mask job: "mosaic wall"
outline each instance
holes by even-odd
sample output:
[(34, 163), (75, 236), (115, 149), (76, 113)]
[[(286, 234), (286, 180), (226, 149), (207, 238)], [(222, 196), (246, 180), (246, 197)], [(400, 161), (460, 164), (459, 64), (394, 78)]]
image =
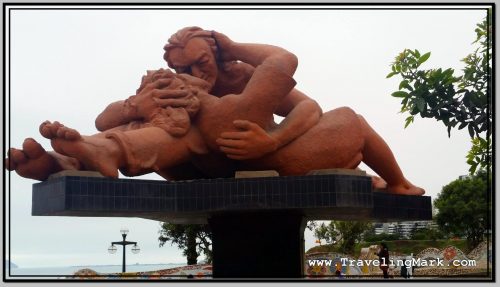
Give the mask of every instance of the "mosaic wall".
[[(416, 259), (429, 260), (442, 260), (444, 266), (425, 267), (423, 266), (417, 267), (412, 271), (413, 275), (424, 276), (447, 276), (468, 274), (486, 272), (487, 267), (492, 268), (491, 244), (488, 246), (487, 242), (483, 242), (467, 255), (458, 248), (451, 246), (442, 249), (432, 248), (427, 248), (412, 257)], [(378, 266), (364, 264), (360, 267), (356, 266), (342, 266), (340, 258), (347, 258), (347, 260), (374, 260), (379, 258), (375, 254), (378, 250), (377, 244), (361, 249), (359, 258), (353, 258), (343, 254), (333, 253), (317, 253), (306, 255), (305, 266), (305, 275), (310, 278), (319, 277), (341, 277), (347, 275), (382, 275), (382, 272)], [(390, 259), (395, 261), (399, 260), (403, 260), (411, 258), (408, 254), (403, 254), (390, 252)], [(309, 260), (332, 260), (330, 266), (311, 266)], [(388, 271), (390, 276), (401, 276), (401, 266), (390, 266)], [(455, 260), (462, 261), (468, 261), (473, 260), (476, 265), (460, 266), (455, 266), (452, 264)]]
[[(416, 267), (412, 274), (416, 276), (448, 276), (484, 272), (487, 267), (492, 268), (491, 244), (488, 246), (487, 242), (483, 242), (466, 256), (460, 249), (453, 246), (449, 246), (440, 250), (436, 248), (426, 248), (413, 257), (415, 258), (426, 259), (442, 259), (445, 266), (454, 260), (475, 260), (476, 266), (444, 267)], [(344, 254), (336, 253), (316, 253), (306, 255), (304, 265), (306, 278), (324, 278), (363, 275), (382, 275), (382, 271), (376, 266), (363, 264), (363, 266), (351, 266), (341, 263), (341, 258), (347, 258), (347, 260), (373, 260), (379, 258), (375, 254), (378, 250), (377, 244), (361, 249), (359, 258), (352, 258)], [(145, 272), (135, 272), (108, 274), (99, 274), (90, 269), (83, 269), (78, 271), (74, 274), (77, 279), (184, 279), (188, 278), (199, 279), (209, 279), (212, 275), (212, 266), (208, 264), (202, 265), (193, 265), (155, 271)], [(393, 260), (406, 260), (409, 255), (390, 252), (390, 258)], [(331, 260), (331, 264), (320, 266), (317, 265), (311, 266), (309, 260)], [(400, 276), (400, 267), (389, 267), (389, 275), (396, 276)]]
[(147, 280), (151, 279), (155, 280), (172, 279), (204, 279), (211, 278), (212, 274), (212, 266), (208, 264), (202, 264), (198, 265), (191, 265), (174, 268), (155, 271), (141, 272), (111, 273), (113, 274), (100, 274), (90, 269), (83, 269), (78, 271), (74, 274), (77, 278), (86, 279), (138, 279)]

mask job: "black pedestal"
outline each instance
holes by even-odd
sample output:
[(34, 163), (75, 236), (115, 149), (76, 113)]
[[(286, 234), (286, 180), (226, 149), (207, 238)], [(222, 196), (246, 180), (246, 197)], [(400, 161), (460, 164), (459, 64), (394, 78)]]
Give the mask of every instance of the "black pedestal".
[(306, 221), (302, 214), (291, 211), (273, 211), (275, 212), (235, 213), (226, 213), (210, 217), (208, 221), (213, 233), (213, 278), (302, 278), (304, 270), (304, 232)]
[(432, 220), (431, 198), (427, 196), (410, 196), (373, 192), (370, 177), (338, 174), (333, 175), (318, 175), (236, 179), (232, 178), (171, 182), (163, 181), (65, 176), (51, 179), (33, 185), (32, 202), (32, 215), (43, 216), (138, 217), (180, 224), (210, 224), (213, 231), (213, 276), (217, 278), (297, 278), (303, 275), (304, 232), (305, 220), (375, 220), (379, 221), (398, 220)]

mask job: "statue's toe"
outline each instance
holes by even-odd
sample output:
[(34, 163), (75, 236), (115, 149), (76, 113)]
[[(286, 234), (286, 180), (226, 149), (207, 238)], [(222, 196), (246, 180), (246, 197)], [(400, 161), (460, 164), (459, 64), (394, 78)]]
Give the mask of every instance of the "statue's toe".
[(23, 150), (27, 157), (31, 159), (35, 159), (40, 157), (41, 156), (46, 152), (44, 148), (37, 142), (32, 138), (27, 138), (23, 143)]

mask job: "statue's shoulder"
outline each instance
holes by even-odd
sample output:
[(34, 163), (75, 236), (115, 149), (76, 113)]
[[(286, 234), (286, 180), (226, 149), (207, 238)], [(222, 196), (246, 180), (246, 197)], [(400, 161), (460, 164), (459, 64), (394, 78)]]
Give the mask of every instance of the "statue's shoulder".
[(239, 94), (243, 91), (254, 72), (255, 68), (248, 64), (241, 62), (232, 61), (223, 63), (219, 73), (217, 82), (211, 93), (217, 96), (225, 96), (228, 94)]
[(236, 61), (233, 61), (229, 62), (224, 62), (222, 65), (224, 72), (233, 76), (241, 76), (250, 78), (254, 72), (255, 68), (249, 64), (242, 62)]

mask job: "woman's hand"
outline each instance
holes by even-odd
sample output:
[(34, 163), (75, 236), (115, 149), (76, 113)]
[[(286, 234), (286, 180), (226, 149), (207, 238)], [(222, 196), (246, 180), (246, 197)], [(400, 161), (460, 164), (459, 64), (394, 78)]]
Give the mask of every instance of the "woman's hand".
[(221, 151), (225, 153), (230, 159), (243, 160), (259, 158), (269, 153), (277, 150), (279, 146), (279, 142), (271, 136), (263, 129), (258, 125), (252, 122), (245, 120), (237, 120), (233, 122), (234, 126), (240, 130), (235, 132), (223, 132), (216, 141), (219, 146)]

